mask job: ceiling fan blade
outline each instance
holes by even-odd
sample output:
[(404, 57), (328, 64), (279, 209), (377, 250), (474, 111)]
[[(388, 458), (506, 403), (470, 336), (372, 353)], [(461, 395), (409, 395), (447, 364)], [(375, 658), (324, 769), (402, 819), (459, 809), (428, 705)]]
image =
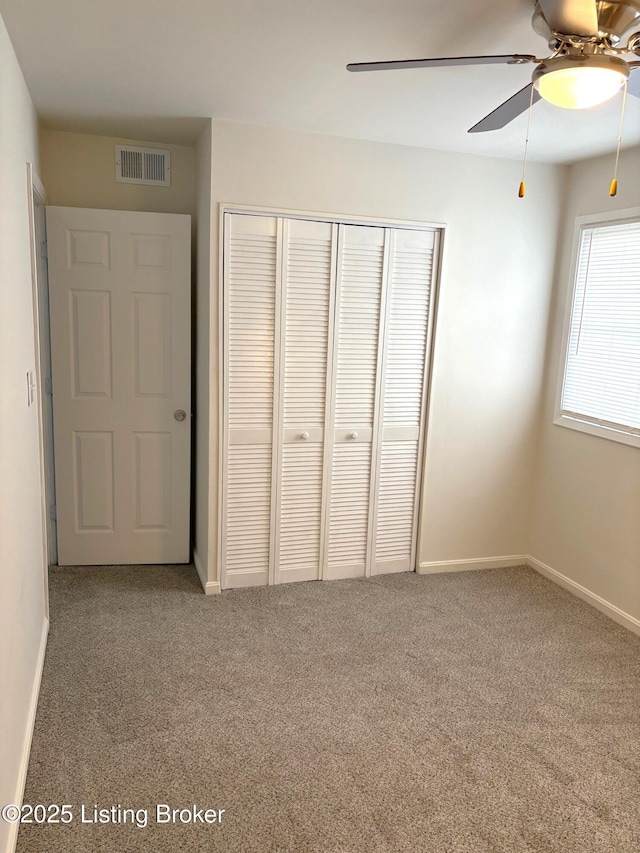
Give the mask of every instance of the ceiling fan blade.
[(632, 72), (628, 80), (627, 89), (628, 94), (634, 95), (636, 97), (640, 98), (640, 62), (636, 63), (629, 63)]
[[(467, 131), (470, 133), (476, 133), (489, 131), (499, 129), (505, 126), (519, 115), (527, 110), (531, 101), (531, 91), (533, 84), (531, 83), (526, 86), (494, 110), (474, 126)], [(533, 104), (539, 101), (541, 97), (536, 89), (533, 90)]]
[(598, 34), (598, 21), (596, 0), (537, 0), (543, 15), (549, 26), (553, 31), (563, 34), (582, 36), (592, 36)]
[(353, 72), (383, 70), (410, 69), (415, 68), (452, 66), (461, 66), (495, 64), (521, 64), (538, 61), (534, 56), (513, 54), (513, 55), (478, 56), (462, 57), (449, 57), (390, 61), (351, 63), (346, 66), (347, 70)]

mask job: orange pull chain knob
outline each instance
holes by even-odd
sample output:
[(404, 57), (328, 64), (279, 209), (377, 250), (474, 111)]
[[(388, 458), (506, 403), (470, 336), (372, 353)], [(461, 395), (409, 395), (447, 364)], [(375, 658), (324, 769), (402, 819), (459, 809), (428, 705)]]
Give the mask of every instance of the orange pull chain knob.
[(526, 185), (525, 180), (521, 181), (519, 187), (518, 196), (519, 198), (523, 198), (525, 197), (526, 189)]

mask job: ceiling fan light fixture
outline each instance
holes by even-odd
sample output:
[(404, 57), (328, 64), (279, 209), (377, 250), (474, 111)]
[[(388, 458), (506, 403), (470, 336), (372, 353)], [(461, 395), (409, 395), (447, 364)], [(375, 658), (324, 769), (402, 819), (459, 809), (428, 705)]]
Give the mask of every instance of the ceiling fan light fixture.
[(542, 98), (559, 107), (570, 109), (583, 109), (593, 107), (606, 102), (616, 95), (624, 84), (625, 78), (621, 73), (613, 69), (584, 67), (563, 69), (545, 75), (538, 80), (537, 88)]
[(624, 85), (629, 73), (628, 65), (620, 58), (604, 55), (581, 55), (553, 57), (543, 63), (534, 71), (533, 82), (541, 97), (554, 105), (568, 109), (584, 109), (600, 105), (614, 97)]

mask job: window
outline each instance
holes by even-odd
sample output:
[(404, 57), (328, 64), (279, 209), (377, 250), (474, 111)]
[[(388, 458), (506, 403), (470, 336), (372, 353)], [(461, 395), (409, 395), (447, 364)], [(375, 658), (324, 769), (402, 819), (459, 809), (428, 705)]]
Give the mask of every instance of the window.
[(570, 307), (570, 315), (565, 334), (565, 355), (555, 423), (640, 446), (640, 211), (632, 211), (637, 215), (621, 220), (581, 221), (578, 237), (574, 284)]

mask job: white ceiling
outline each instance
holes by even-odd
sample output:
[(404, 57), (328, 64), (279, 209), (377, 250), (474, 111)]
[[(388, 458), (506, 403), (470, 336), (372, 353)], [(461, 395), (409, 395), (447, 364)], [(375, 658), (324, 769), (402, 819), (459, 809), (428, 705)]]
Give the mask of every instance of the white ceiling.
[[(529, 81), (533, 66), (491, 66), (350, 74), (344, 69), (347, 62), (486, 53), (548, 53), (546, 43), (530, 29), (532, 0), (195, 0), (54, 0), (0, 0), (0, 8), (38, 111), (46, 125), (65, 129), (187, 144), (192, 143), (205, 116), (367, 139), (502, 157), (521, 158), (526, 130), (525, 114), (500, 131), (469, 135), (467, 129)], [(568, 162), (614, 150), (618, 132), (620, 98), (610, 104), (580, 113), (557, 109), (541, 101), (533, 110), (529, 153), (532, 159), (549, 162)], [(628, 98), (624, 145), (640, 144), (640, 98)]]

